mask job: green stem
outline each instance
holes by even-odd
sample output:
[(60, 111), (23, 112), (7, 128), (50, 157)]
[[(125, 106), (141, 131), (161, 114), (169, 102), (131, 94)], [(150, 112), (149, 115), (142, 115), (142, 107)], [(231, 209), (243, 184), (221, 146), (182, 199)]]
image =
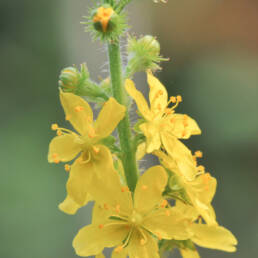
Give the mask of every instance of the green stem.
[[(118, 128), (118, 132), (122, 154), (122, 159), (125, 175), (127, 182), (128, 186), (133, 193), (134, 191), (138, 176), (135, 151), (133, 144), (130, 126), (130, 122), (128, 112), (127, 110), (124, 119), (119, 123)], [(109, 56), (110, 72), (112, 85), (113, 95), (116, 100), (121, 104), (127, 106), (126, 97), (124, 87), (124, 82), (122, 74), (122, 65), (121, 60), (120, 47), (118, 42), (113, 42), (108, 44), (108, 52)]]

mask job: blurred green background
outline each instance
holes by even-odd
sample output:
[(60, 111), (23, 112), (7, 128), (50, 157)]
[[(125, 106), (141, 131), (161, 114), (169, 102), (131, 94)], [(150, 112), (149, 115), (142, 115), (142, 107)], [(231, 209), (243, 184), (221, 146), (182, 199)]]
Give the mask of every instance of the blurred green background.
[[(0, 258), (70, 258), (75, 257), (71, 242), (78, 229), (90, 222), (90, 207), (83, 208), (74, 216), (65, 215), (57, 209), (57, 205), (65, 196), (65, 184), (67, 176), (61, 165), (49, 165), (46, 159), (49, 141), (55, 134), (49, 129), (52, 122), (64, 124), (63, 112), (58, 99), (57, 80), (61, 69), (72, 64), (79, 64), (86, 61), (93, 77), (97, 79), (99, 75), (106, 78), (108, 69), (105, 47), (99, 44), (92, 44), (91, 39), (80, 24), (83, 15), (87, 14), (87, 7), (91, 1), (81, 0), (0, 0), (0, 24), (1, 94), (0, 109), (2, 120), (0, 129), (1, 149), (1, 169), (0, 192), (1, 203)], [(150, 0), (135, 1), (128, 9), (131, 29), (136, 35), (151, 34), (158, 37), (161, 44), (162, 54), (166, 57), (171, 57), (171, 61), (164, 64), (162, 73), (157, 74), (172, 95), (182, 94), (184, 103), (178, 108), (178, 112), (187, 113), (196, 119), (203, 131), (202, 135), (194, 137), (186, 143), (194, 150), (200, 149), (205, 153), (202, 163), (218, 181), (218, 189), (213, 203), (216, 211), (219, 223), (230, 229), (239, 240), (238, 252), (232, 254), (210, 250), (199, 249), (202, 257), (211, 258), (215, 257), (222, 258), (232, 257), (241, 258), (257, 257), (258, 249), (258, 156), (258, 31), (258, 2), (251, 0), (229, 0), (225, 1), (211, 0), (169, 0), (169, 4), (155, 4)], [(146, 89), (145, 76), (137, 78), (137, 85)], [(172, 257), (179, 257), (176, 252)]]

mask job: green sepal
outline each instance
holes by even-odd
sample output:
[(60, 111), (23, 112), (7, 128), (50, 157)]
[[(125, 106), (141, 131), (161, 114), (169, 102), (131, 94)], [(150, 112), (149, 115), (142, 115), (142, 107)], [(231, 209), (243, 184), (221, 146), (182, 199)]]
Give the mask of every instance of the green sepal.
[(168, 179), (168, 183), (164, 192), (163, 191), (163, 196), (168, 199), (172, 199), (181, 201), (186, 204), (191, 205), (192, 205), (191, 201), (181, 183), (180, 182), (180, 177), (179, 177), (174, 173), (168, 169), (166, 169), (169, 178)]
[(118, 155), (121, 151), (120, 149), (116, 144), (115, 146), (116, 138), (113, 136), (111, 135), (105, 138), (100, 140), (99, 143), (104, 145), (108, 147), (112, 153), (117, 153)]
[(196, 248), (193, 242), (189, 239), (186, 240), (162, 240), (159, 245), (162, 252), (167, 251), (171, 251), (175, 248), (184, 249), (189, 249), (195, 252)]

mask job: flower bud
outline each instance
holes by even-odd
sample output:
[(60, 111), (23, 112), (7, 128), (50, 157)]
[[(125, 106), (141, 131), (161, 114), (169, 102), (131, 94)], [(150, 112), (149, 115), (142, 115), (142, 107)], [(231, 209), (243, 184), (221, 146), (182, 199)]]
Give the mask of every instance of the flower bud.
[(59, 87), (60, 87), (65, 91), (71, 92), (75, 92), (78, 88), (80, 88), (82, 84), (86, 82), (89, 78), (89, 74), (87, 69), (86, 64), (82, 64), (81, 67), (81, 71), (78, 70), (75, 66), (71, 67), (64, 68), (61, 72), (60, 76), (59, 77), (59, 83), (58, 81)]
[(154, 71), (161, 68), (158, 64), (162, 61), (166, 61), (167, 59), (161, 57), (160, 54), (160, 45), (156, 38), (150, 35), (146, 35), (137, 40), (136, 38), (131, 37), (128, 41), (128, 55), (129, 57), (127, 69), (127, 76), (130, 77), (136, 72), (143, 71), (145, 71), (149, 69), (153, 71)]
[(87, 20), (86, 22), (82, 22), (82, 24), (86, 24), (87, 25), (86, 30), (92, 32), (94, 40), (95, 39), (100, 38), (101, 40), (108, 41), (113, 41), (118, 39), (125, 30), (127, 26), (125, 21), (125, 17), (123, 14), (119, 14), (113, 9), (111, 5), (107, 4), (103, 4), (103, 5), (91, 11), (90, 17), (84, 16)]

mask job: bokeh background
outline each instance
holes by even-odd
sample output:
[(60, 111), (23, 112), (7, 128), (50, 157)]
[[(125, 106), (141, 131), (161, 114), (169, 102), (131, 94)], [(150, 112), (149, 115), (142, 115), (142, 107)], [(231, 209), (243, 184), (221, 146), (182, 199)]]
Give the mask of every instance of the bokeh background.
[[(70, 258), (75, 257), (71, 242), (78, 229), (90, 222), (90, 206), (82, 209), (74, 216), (65, 215), (57, 209), (57, 205), (65, 196), (65, 184), (67, 176), (61, 165), (51, 165), (47, 163), (48, 144), (54, 133), (49, 129), (52, 122), (64, 123), (63, 112), (58, 99), (57, 80), (61, 69), (72, 64), (79, 64), (86, 61), (93, 78), (106, 77), (108, 69), (105, 46), (97, 43), (93, 44), (80, 22), (91, 2), (86, 0), (0, 0), (0, 23), (1, 91), (0, 109), (1, 115), (0, 138), (1, 177), (0, 182), (0, 224), (0, 258)], [(218, 180), (218, 189), (213, 203), (217, 212), (218, 222), (233, 231), (239, 241), (238, 252), (232, 254), (216, 251), (199, 249), (203, 258), (234, 258), (257, 257), (258, 249), (258, 120), (258, 2), (254, 0), (179, 0), (169, 0), (167, 4), (155, 4), (150, 0), (137, 0), (128, 9), (128, 19), (131, 25), (131, 31), (137, 35), (152, 34), (159, 39), (163, 56), (170, 57), (171, 61), (163, 64), (163, 72), (156, 75), (164, 82), (171, 95), (183, 95), (183, 104), (178, 108), (178, 112), (187, 113), (196, 119), (203, 131), (202, 135), (193, 137), (188, 143), (192, 150), (201, 149), (205, 155), (202, 162)], [(146, 88), (145, 78), (143, 74), (137, 79), (138, 87)], [(179, 257), (176, 252), (173, 257)]]

